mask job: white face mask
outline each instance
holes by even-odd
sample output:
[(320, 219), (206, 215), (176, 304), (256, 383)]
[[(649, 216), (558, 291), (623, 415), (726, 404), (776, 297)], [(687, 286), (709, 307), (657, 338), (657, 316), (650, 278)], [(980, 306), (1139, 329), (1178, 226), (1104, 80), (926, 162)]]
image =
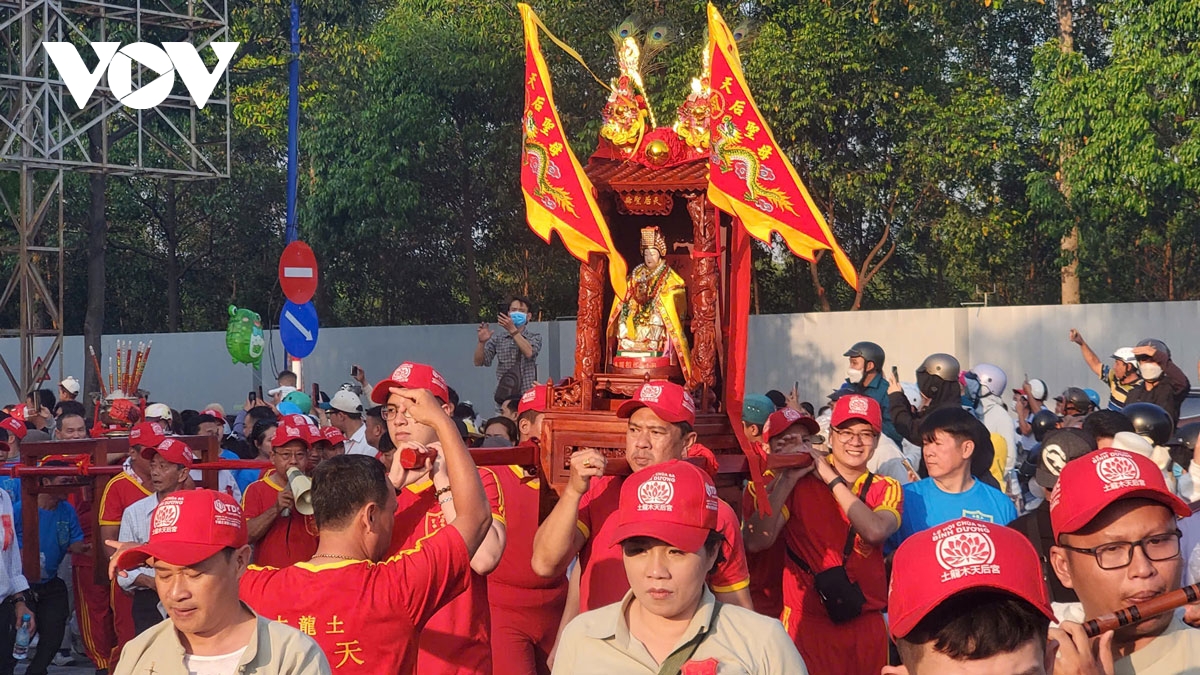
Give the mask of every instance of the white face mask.
[(1139, 363), (1139, 369), (1140, 373), (1145, 380), (1152, 381), (1158, 380), (1163, 374), (1163, 368), (1157, 363), (1148, 361)]
[(846, 375), (849, 382), (853, 384), (858, 384), (862, 382), (864, 377), (864, 371), (851, 368), (846, 371)]

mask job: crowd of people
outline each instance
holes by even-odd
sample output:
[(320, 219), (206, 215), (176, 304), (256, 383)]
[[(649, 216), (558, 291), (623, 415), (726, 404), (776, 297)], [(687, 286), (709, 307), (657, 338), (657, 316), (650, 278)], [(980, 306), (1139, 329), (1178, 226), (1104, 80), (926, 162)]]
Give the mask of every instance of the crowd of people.
[[(879, 344), (859, 341), (846, 351), (847, 380), (819, 406), (779, 391), (746, 395), (740, 412), (752, 479), (731, 487), (697, 437), (697, 406), (683, 386), (666, 380), (647, 381), (612, 410), (625, 427), (626, 476), (610, 471), (611, 454), (584, 447), (570, 454), (567, 482), (545, 512), (542, 479), (534, 466), (476, 466), (470, 447), (540, 446), (551, 390), (535, 380), (539, 337), (526, 332), (527, 301), (516, 299), (501, 334), (481, 325), (475, 364), (497, 364), (498, 395), (498, 414), (482, 420), (432, 365), (405, 361), (374, 385), (357, 365), (352, 383), (314, 401), (285, 370), (272, 389), (231, 415), (215, 403), (195, 412), (148, 404), (128, 431), (130, 451), (101, 493), (38, 494), (40, 580), (27, 578), (21, 567), (20, 480), (0, 478), (0, 598), (0, 675), (13, 673), (18, 629), (39, 635), (26, 672), (41, 675), (60, 653), (72, 604), (85, 651), (100, 673), (472, 673), (873, 674), (878, 673), (1149, 674), (1200, 673), (1200, 607), (1189, 605), (1092, 635), (1087, 620), (1155, 599), (1200, 579), (1200, 531), (1189, 516), (1200, 487), (1200, 467), (1192, 459), (1200, 426), (1179, 418), (1190, 384), (1163, 342), (1151, 338), (1102, 360), (1075, 330), (1069, 335), (1108, 396), (1071, 385), (1055, 397), (1047, 382), (1031, 378), (1010, 389), (1004, 370), (988, 363), (965, 368), (950, 354), (932, 354), (905, 384)], [(77, 400), (79, 382), (68, 377), (57, 392), (38, 391), (0, 419), (6, 459), (16, 462), (22, 442), (83, 439), (104, 431)], [(178, 436), (219, 437), (224, 458), (269, 461), (270, 469), (222, 470), (215, 490), (198, 489), (197, 456)], [(71, 589), (57, 573), (70, 553)], [(70, 455), (52, 455), (45, 464), (70, 466)]]

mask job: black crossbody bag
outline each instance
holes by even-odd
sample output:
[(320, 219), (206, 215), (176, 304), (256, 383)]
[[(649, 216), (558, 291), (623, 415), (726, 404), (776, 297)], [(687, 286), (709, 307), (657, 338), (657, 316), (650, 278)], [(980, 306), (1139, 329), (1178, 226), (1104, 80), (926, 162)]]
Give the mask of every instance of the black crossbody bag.
[[(866, 599), (858, 583), (850, 580), (845, 566), (850, 554), (853, 550), (856, 530), (851, 526), (843, 549), (842, 564), (817, 573), (789, 546), (785, 546), (788, 557), (805, 572), (813, 576), (813, 584), (828, 615), (834, 623), (844, 623), (861, 615)], [(864, 498), (874, 478), (874, 474), (869, 472), (856, 498), (865, 502)]]

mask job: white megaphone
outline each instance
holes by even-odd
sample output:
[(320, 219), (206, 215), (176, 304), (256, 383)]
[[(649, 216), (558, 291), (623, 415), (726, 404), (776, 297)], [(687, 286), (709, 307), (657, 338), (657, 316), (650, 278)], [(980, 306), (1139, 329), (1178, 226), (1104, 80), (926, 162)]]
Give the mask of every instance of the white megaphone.
[[(300, 469), (293, 467), (287, 470), (288, 486), (294, 497), (296, 510), (301, 514), (306, 515), (311, 515), (314, 513), (311, 496), (312, 483), (310, 478), (305, 475)], [(285, 517), (289, 514), (284, 513)]]

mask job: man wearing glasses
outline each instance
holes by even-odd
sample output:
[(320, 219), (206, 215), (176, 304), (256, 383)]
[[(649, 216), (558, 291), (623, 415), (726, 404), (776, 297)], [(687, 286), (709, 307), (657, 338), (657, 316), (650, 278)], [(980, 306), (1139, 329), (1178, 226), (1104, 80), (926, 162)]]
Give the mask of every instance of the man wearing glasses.
[[(482, 466), (477, 471), (491, 516), (485, 535), (479, 543), (471, 547), (470, 568), (464, 591), (432, 613), (422, 627), (415, 672), (425, 675), (463, 675), (493, 672), (491, 656), (490, 615), (486, 576), (498, 566), (506, 544), (504, 498), (493, 470)], [(449, 417), (453, 412), (449, 387), (442, 375), (430, 365), (405, 361), (388, 378), (376, 384), (372, 391), (372, 401), (382, 406), (381, 417), (388, 425), (389, 438), (401, 454), (392, 460), (403, 467), (406, 454), (415, 450), (428, 458), (430, 452), (444, 456), (451, 445), (465, 449)], [(422, 547), (427, 540), (456, 525), (458, 497), (452, 491), (446, 465), (440, 457), (434, 461), (420, 460), (416, 469), (406, 471), (404, 483), (399, 486), (391, 539), (386, 556), (398, 556)], [(426, 390), (425, 400), (441, 409), (429, 413), (438, 423), (421, 422), (410, 409), (412, 398), (399, 390)]]
[(249, 485), (244, 493), (242, 506), (247, 525), (249, 542), (254, 545), (253, 563), (258, 566), (279, 568), (310, 559), (317, 549), (317, 529), (313, 516), (300, 514), (295, 507), (295, 496), (290, 489), (287, 475), (288, 469), (297, 468), (304, 472), (308, 472), (308, 453), (312, 444), (323, 437), (319, 429), (303, 415), (285, 415), (277, 427), (270, 458), (274, 466), (263, 478)]
[[(1070, 462), (1063, 468), (1050, 500), (1051, 521), (1057, 545), (1051, 548), (1051, 562), (1061, 583), (1077, 592), (1087, 617), (1097, 617), (1180, 588), (1185, 563), (1181, 553), (1178, 520), (1191, 514), (1188, 506), (1168, 489), (1159, 468), (1147, 457), (1107, 448)], [(1088, 639), (1081, 624), (1066, 621), (1049, 633), (1060, 646), (1055, 673), (1156, 674), (1199, 672), (1200, 668), (1200, 633), (1184, 624), (1179, 613), (1168, 613)]]
[[(155, 446), (141, 449), (142, 458), (149, 462), (150, 484), (155, 492), (129, 506), (122, 514), (118, 540), (125, 542), (147, 543), (152, 528), (153, 514), (161, 500), (174, 493), (184, 489), (194, 457), (189, 447), (181, 441), (171, 438), (164, 438)], [(113, 593), (124, 592), (131, 599), (130, 610), (135, 636), (164, 619), (158, 608), (159, 600), (154, 572), (149, 566), (142, 566), (131, 570), (128, 575), (117, 580), (119, 589)]]
[(753, 513), (746, 520), (745, 546), (750, 553), (769, 549), (781, 535), (785, 542), (786, 559), (783, 576), (783, 611), (780, 618), (811, 672), (848, 675), (879, 672), (888, 660), (888, 637), (883, 611), (887, 603), (887, 582), (881, 545), (900, 527), (903, 497), (901, 485), (890, 477), (875, 475), (866, 469), (883, 430), (880, 404), (867, 396), (852, 394), (838, 398), (831, 416), (831, 454), (825, 459), (806, 444), (801, 451), (812, 453), (814, 461), (808, 467), (781, 471), (768, 487), (770, 514)]
[(961, 518), (969, 518), (999, 525), (1007, 525), (1017, 518), (1016, 509), (1008, 496), (972, 475), (972, 460), (980, 450), (978, 444), (988, 437), (986, 427), (970, 413), (957, 406), (935, 410), (922, 420), (918, 432), (923, 442), (922, 453), (928, 477), (903, 486), (905, 510), (903, 523), (888, 542), (887, 551), (892, 551), (909, 536), (917, 532)]

